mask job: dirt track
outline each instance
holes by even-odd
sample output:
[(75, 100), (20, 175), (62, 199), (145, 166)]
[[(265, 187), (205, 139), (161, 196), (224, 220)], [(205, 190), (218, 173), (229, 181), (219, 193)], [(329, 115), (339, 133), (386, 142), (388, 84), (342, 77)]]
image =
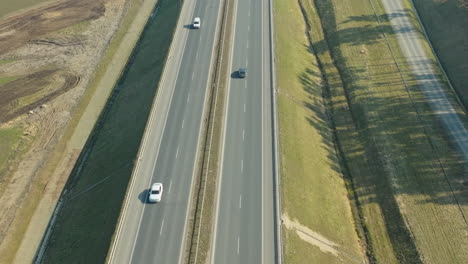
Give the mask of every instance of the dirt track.
[[(54, 2), (3, 18), (0, 22), (0, 77), (17, 76), (15, 80), (0, 85), (0, 129), (7, 127), (16, 127), (21, 128), (23, 135), (18, 145), (28, 151), (9, 160), (5, 170), (0, 170), (0, 263), (11, 263), (21, 240), (25, 228), (33, 212), (31, 208), (31, 195), (35, 195), (35, 200), (43, 196), (50, 179), (37, 179), (38, 173), (45, 164), (62, 136), (77, 106), (85, 92), (105, 49), (120, 25), (128, 0), (65, 0)], [(60, 193), (60, 184), (52, 192)], [(66, 180), (66, 175), (58, 182)]]
[(29, 41), (47, 34), (76, 24), (83, 21), (96, 19), (102, 16), (105, 12), (105, 2), (108, 0), (66, 0), (47, 6), (9, 17), (0, 22), (0, 55), (20, 47)]

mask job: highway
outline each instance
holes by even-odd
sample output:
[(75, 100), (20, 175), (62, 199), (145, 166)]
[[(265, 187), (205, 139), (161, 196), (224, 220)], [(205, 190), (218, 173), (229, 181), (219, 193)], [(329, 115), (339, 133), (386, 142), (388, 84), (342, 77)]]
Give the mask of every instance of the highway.
[[(137, 165), (131, 180), (121, 217), (110, 252), (107, 263), (181, 263), (183, 254), (191, 188), (196, 169), (196, 154), (199, 146), (203, 111), (206, 103), (210, 66), (214, 57), (213, 52), (220, 11), (220, 2), (215, 0), (186, 0), (184, 4), (161, 82), (143, 140)], [(152, 182), (162, 182), (164, 186), (162, 201), (157, 204), (147, 204), (147, 191)], [(201, 29), (190, 29), (188, 26), (196, 16), (201, 17)]]
[[(270, 68), (269, 21), (268, 0), (237, 0), (235, 19), (234, 41), (231, 54), (231, 72), (234, 73), (229, 80), (224, 129), (220, 175), (217, 197), (217, 208), (211, 260), (212, 264), (247, 263), (257, 264), (264, 263), (275, 263), (274, 222), (273, 178), (272, 119)], [(243, 79), (238, 79), (234, 72), (240, 67), (247, 67), (247, 77)]]

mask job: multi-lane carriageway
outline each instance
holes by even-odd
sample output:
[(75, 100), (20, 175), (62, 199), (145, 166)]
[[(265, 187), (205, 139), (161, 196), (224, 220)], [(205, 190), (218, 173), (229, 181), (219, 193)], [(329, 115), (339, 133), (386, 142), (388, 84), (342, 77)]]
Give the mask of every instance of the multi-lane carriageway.
[[(109, 263), (181, 263), (185, 242), (189, 204), (196, 167), (196, 154), (200, 146), (201, 128), (214, 56), (214, 47), (219, 29), (221, 9), (220, 1), (210, 0), (185, 0), (157, 97), (147, 126), (137, 167), (132, 178), (121, 218), (109, 258)], [(220, 172), (216, 217), (213, 238), (212, 263), (275, 263), (274, 222), (274, 166), (271, 92), (272, 88), (270, 72), (269, 0), (236, 0), (233, 42), (231, 49), (231, 71), (241, 66), (248, 69), (247, 79), (227, 78), (228, 84), (223, 141), (222, 168)], [(163, 201), (158, 204), (147, 204), (137, 197), (154, 182), (162, 182), (164, 186)], [(201, 17), (201, 29), (195, 30), (185, 27), (192, 22), (193, 17)]]

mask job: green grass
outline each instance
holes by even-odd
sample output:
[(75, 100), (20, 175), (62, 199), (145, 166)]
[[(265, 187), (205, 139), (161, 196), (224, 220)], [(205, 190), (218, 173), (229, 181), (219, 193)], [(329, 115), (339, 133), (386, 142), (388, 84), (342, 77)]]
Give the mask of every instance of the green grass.
[[(123, 44), (121, 43), (128, 35), (128, 29), (135, 30), (130, 34), (137, 34), (137, 38), (143, 29), (138, 26), (134, 28), (133, 22), (138, 19), (140, 8), (142, 5), (152, 6), (143, 0), (136, 0), (128, 3), (128, 7), (118, 31), (114, 35), (101, 60), (99, 65), (96, 70), (91, 83), (80, 101), (66, 130), (55, 148), (53, 153), (39, 173), (31, 187), (27, 200), (19, 212), (18, 221), (16, 221), (12, 231), (16, 239), (5, 247), (0, 258), (0, 263), (11, 263), (13, 260), (36, 208), (43, 194), (44, 189), (48, 183), (50, 175), (54, 173), (70, 142), (77, 139), (72, 136), (84, 113), (90, 103), (91, 97), (95, 97), (96, 88), (105, 89), (109, 84), (111, 89), (117, 81), (118, 74), (123, 70), (125, 63), (131, 55), (131, 49), (127, 52), (127, 46), (134, 47), (133, 38)], [(0, 65), (16, 61), (15, 59), (4, 59), (0, 61)], [(79, 23), (80, 27), (87, 26), (87, 23)], [(126, 46), (126, 48), (120, 49), (121, 44)], [(117, 73), (116, 78), (113, 78), (113, 72)], [(27, 149), (28, 143), (25, 143), (24, 149)], [(75, 155), (73, 151), (67, 155)], [(30, 143), (33, 138), (28, 138)], [(77, 33), (72, 31), (67, 33)], [(147, 22), (145, 18), (143, 22)], [(105, 82), (100, 82), (105, 79)], [(123, 63), (122, 67), (119, 66)]]
[(21, 76), (0, 76), (0, 86), (13, 81), (18, 79)]
[(6, 128), (0, 129), (0, 181), (2, 181), (3, 173), (8, 165), (8, 161), (15, 152), (16, 151), (22, 135), (22, 130), (19, 128), (13, 127), (15, 128)]
[(65, 28), (59, 30), (52, 33), (52, 34), (65, 35), (76, 35), (85, 32), (89, 27), (92, 21), (90, 20), (85, 20)]
[[(466, 237), (461, 231), (466, 227), (463, 217), (466, 201), (461, 183), (464, 172), (460, 160), (447, 139), (445, 132), (431, 110), (415, 81), (402, 55), (390, 24), (379, 2), (364, 0), (302, 0), (311, 29), (310, 34), (313, 49), (316, 54), (325, 78), (324, 94), (330, 103), (330, 111), (338, 149), (342, 162), (340, 167), (344, 172), (361, 241), (365, 246), (370, 260), (382, 263), (465, 263)], [(448, 87), (443, 87), (452, 101), (456, 100)], [(414, 17), (410, 9), (407, 15)], [(320, 127), (319, 122), (311, 122)], [(321, 113), (320, 109), (313, 112)]]
[(17, 60), (11, 59), (0, 59), (0, 65), (2, 65), (10, 63), (15, 61)]
[(468, 46), (468, 32), (466, 28), (468, 24), (468, 6), (464, 8), (460, 5), (461, 0), (448, 0), (444, 1), (436, 0), (413, 0), (415, 6), (419, 14), (435, 51), (441, 63), (466, 109), (468, 109), (468, 89), (465, 88), (468, 81), (468, 49), (465, 48)]
[(44, 263), (104, 263), (128, 183), (156, 89), (164, 64), (180, 8), (180, 1), (159, 1), (160, 8), (157, 14), (150, 19), (125, 69), (97, 123), (66, 185), (67, 192), (62, 196), (64, 204), (58, 215), (56, 224), (51, 234), (48, 246), (44, 256)]
[(29, 8), (35, 5), (36, 5), (49, 0), (2, 0), (0, 3), (0, 18), (10, 13), (21, 10), (22, 9)]
[(294, 228), (285, 227), (285, 262), (290, 263), (339, 263), (349, 261), (348, 255), (354, 259), (363, 260), (363, 252), (356, 232), (346, 189), (333, 143), (333, 132), (328, 125), (326, 103), (322, 98), (321, 77), (320, 70), (316, 59), (310, 50), (306, 34), (306, 25), (297, 1), (276, 0), (274, 14), (275, 18), (276, 68), (282, 70), (277, 70), (278, 101), (279, 123), (280, 132), (283, 217), (295, 219), (302, 225), (336, 243), (340, 254), (336, 256), (322, 251), (318, 247), (299, 238)]

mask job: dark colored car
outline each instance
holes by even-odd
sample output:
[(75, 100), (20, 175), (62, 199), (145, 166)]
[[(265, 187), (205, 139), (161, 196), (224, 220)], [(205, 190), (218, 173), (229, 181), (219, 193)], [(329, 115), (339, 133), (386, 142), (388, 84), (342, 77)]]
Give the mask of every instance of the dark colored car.
[(247, 76), (247, 72), (246, 68), (239, 68), (238, 73), (238, 77), (241, 78), (245, 78)]

